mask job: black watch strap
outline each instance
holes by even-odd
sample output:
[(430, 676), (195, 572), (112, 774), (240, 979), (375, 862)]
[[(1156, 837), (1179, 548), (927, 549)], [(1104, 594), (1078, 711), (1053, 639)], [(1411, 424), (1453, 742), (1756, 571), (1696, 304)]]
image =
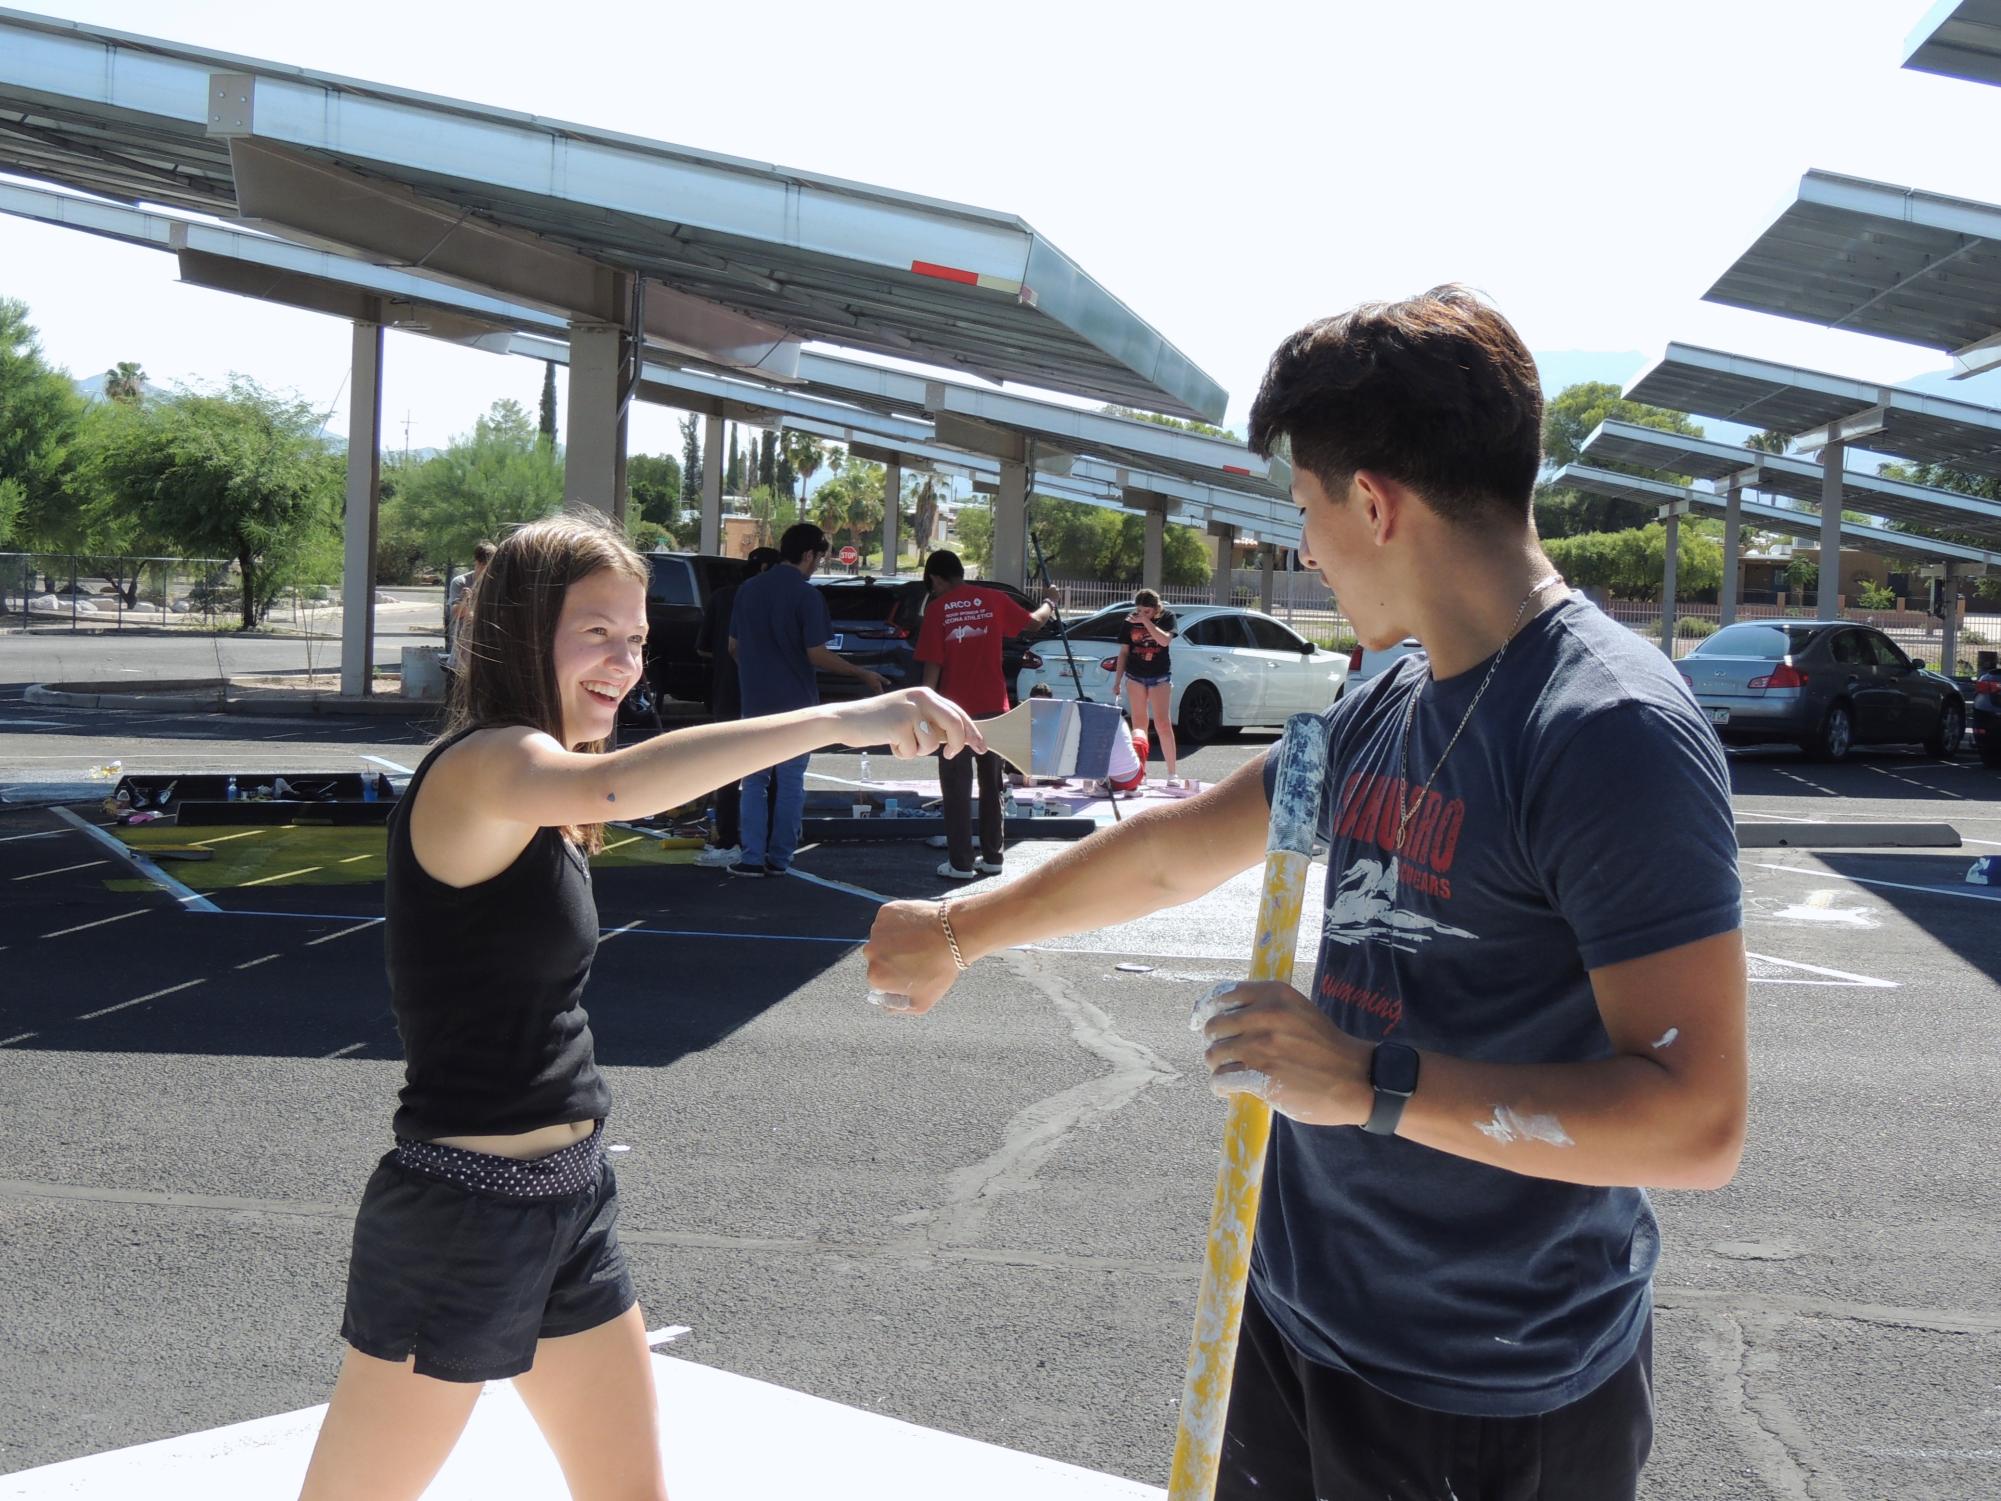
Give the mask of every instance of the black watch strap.
[(1401, 1043), (1385, 1042), (1377, 1045), (1371, 1057), (1370, 1080), (1373, 1090), (1373, 1106), (1363, 1128), (1368, 1134), (1395, 1135), (1404, 1109), (1416, 1086), (1418, 1069), (1417, 1051)]

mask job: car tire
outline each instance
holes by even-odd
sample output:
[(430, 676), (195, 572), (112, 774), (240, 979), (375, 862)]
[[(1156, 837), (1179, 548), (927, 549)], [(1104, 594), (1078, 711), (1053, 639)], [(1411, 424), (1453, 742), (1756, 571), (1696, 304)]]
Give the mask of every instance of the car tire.
[(1176, 729), (1178, 741), (1191, 747), (1204, 744), (1219, 737), (1223, 731), (1221, 698), (1214, 686), (1203, 680), (1188, 686), (1183, 694)]
[(1831, 705), (1812, 738), (1802, 743), (1803, 750), (1814, 760), (1826, 763), (1837, 763), (1846, 758), (1854, 744), (1853, 718), (1850, 706), (1844, 701)]
[(1934, 758), (1950, 760), (1955, 758), (1964, 733), (1964, 708), (1957, 699), (1949, 699), (1942, 706), (1938, 724), (1933, 734), (1925, 743), (1927, 752)]

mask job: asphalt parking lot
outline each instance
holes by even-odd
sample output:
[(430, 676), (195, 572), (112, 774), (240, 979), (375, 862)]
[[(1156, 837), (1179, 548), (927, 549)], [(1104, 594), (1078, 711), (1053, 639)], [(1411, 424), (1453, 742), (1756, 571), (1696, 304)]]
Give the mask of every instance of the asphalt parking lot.
[[(895, 1021), (865, 1005), (857, 943), (880, 895), (936, 894), (936, 852), (906, 845), (822, 846), (801, 856), (802, 879), (744, 887), (644, 840), (614, 852), (596, 883), (605, 931), (590, 1007), (613, 1087), (627, 1238), (650, 1324), (689, 1325), (674, 1354), (829, 1398), (1156, 1484), (1164, 1482), (1222, 1111), (1205, 1090), (1187, 1008), (1217, 978), (1242, 972), (1255, 905), (1256, 877), (1239, 878), (1190, 909), (983, 963), (934, 1017)], [(336, 1329), (352, 1205), (386, 1135), (400, 1063), (381, 978), (379, 833), (218, 830), (213, 860), (173, 869), (221, 910), (193, 913), (49, 810), (0, 808), (0, 1144), (10, 1165), (0, 1186), (0, 1472), (323, 1402), (340, 1355)], [(1661, 1416), (1647, 1497), (1974, 1497), (1996, 1493), (2001, 1383), (2001, 1200), (1987, 1156), (2001, 1046), (2001, 890), (1963, 882), (1973, 855), (2001, 852), (2001, 772), (1883, 751), (1826, 769), (1779, 750), (1731, 757), (1742, 823), (1945, 821), (1966, 841), (1960, 850), (1744, 850), (1754, 1050), (1751, 1142), (1736, 1182), (1714, 1195), (1663, 1193), (1656, 1368)], [(0, 687), (0, 781), (57, 781), (118, 755), (128, 769), (352, 770), (364, 753), (415, 764), (425, 726), (391, 721), (262, 721), (32, 709)], [(1211, 780), (1271, 742), (1251, 734), (1189, 757), (1187, 770)], [(1054, 848), (1026, 843), (1010, 853), (1011, 875)], [(815, 771), (851, 777), (851, 758), (822, 757)]]

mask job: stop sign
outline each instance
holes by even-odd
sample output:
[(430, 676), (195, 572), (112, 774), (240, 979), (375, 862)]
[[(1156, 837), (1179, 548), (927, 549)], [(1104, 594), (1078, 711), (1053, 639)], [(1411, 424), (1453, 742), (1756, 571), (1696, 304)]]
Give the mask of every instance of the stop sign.
[(858, 560), (859, 554), (856, 548), (851, 545), (843, 546), (838, 555), (841, 563), (850, 566), (854, 565)]

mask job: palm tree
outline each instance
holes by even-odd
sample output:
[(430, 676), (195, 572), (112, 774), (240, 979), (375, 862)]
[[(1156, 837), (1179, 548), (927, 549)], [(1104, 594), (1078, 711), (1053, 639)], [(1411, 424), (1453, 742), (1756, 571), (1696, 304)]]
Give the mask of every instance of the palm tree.
[(804, 514), (804, 499), (811, 476), (820, 468), (826, 457), (826, 448), (820, 440), (810, 434), (788, 429), (784, 434), (785, 453), (800, 482), (799, 497), (801, 514)]
[(938, 500), (934, 477), (927, 475), (922, 481), (916, 497), (915, 513), (913, 519), (912, 538), (915, 549), (920, 560), (928, 553), (937, 518)]
[(127, 403), (136, 402), (141, 399), (146, 378), (142, 367), (136, 362), (121, 361), (105, 373), (103, 391), (108, 400)]

